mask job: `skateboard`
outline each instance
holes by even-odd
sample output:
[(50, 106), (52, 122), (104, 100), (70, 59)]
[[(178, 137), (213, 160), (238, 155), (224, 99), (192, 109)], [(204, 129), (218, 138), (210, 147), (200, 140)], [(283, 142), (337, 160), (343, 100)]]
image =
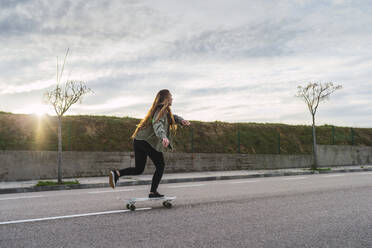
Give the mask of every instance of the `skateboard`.
[(172, 206), (172, 200), (176, 199), (176, 197), (161, 197), (157, 198), (133, 198), (129, 199), (127, 204), (126, 207), (132, 211), (133, 211), (136, 209), (135, 204), (136, 202), (147, 201), (157, 201), (162, 200), (163, 202), (162, 201), (163, 206), (167, 208), (171, 208)]

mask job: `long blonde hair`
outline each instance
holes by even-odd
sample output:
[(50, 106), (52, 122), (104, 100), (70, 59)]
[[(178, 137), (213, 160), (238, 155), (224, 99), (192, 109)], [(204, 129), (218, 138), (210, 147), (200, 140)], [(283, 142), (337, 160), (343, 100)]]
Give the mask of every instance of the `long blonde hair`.
[[(177, 127), (174, 117), (170, 108), (170, 103), (171, 95), (169, 91), (170, 90), (164, 89), (158, 92), (151, 107), (148, 112), (146, 116), (141, 120), (131, 137), (133, 140), (137, 134), (139, 130), (143, 129), (149, 126), (154, 122), (160, 121), (158, 120), (163, 117), (164, 114), (168, 114), (167, 115), (169, 121), (169, 126), (172, 131), (176, 131)], [(153, 119), (154, 117), (155, 112), (160, 109), (159, 113), (156, 120)]]

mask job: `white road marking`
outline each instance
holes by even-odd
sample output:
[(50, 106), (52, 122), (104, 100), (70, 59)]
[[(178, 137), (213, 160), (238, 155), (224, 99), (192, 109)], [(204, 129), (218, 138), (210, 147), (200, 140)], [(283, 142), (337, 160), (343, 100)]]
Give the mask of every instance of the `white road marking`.
[(228, 184), (234, 184), (249, 183), (259, 182), (262, 180), (248, 180), (246, 181), (242, 181), (232, 182), (228, 182)]
[(342, 174), (341, 175), (339, 174), (337, 175), (326, 175), (322, 177), (329, 177), (327, 178), (332, 177), (341, 177), (346, 175)]
[(30, 196), (16, 197), (4, 198), (0, 198), (0, 202), (2, 200), (11, 200), (22, 199), (33, 198), (46, 197), (43, 195), (38, 195), (34, 196)]
[(124, 189), (122, 190), (117, 190), (101, 191), (97, 191), (89, 192), (87, 193), (92, 194), (107, 193), (113, 193), (117, 192), (130, 191), (135, 191), (135, 189)]
[[(98, 212), (94, 213), (80, 214), (73, 215), (59, 216), (54, 217), (38, 218), (34, 219), (18, 220), (12, 221), (0, 222), (0, 225), (13, 224), (30, 222), (34, 222), (50, 220), (62, 219), (71, 218), (81, 217), (90, 216), (101, 215), (110, 214), (128, 212), (132, 210), (113, 210), (115, 211)], [(151, 208), (139, 208), (134, 211), (149, 210), (153, 208)]]
[(206, 184), (196, 184), (192, 185), (184, 185), (170, 186), (165, 187), (167, 188), (177, 188), (192, 187), (196, 187), (203, 186)]
[(281, 180), (298, 180), (305, 179), (308, 177), (292, 177), (288, 178), (281, 178)]

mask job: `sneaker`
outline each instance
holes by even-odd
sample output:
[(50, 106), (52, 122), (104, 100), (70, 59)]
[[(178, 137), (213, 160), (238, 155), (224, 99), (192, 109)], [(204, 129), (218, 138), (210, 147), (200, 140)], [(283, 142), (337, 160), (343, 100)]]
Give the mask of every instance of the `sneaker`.
[(163, 195), (162, 195), (157, 192), (153, 193), (151, 193), (149, 194), (149, 198), (161, 198), (165, 196)]
[(109, 178), (109, 182), (110, 186), (114, 189), (119, 178), (116, 172), (114, 171), (110, 171)]

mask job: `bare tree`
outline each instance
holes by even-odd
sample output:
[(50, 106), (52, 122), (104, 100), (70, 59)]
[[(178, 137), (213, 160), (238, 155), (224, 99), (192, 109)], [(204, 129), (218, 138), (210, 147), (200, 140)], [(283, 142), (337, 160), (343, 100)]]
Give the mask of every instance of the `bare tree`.
[(58, 58), (57, 59), (57, 84), (55, 89), (50, 91), (45, 92), (44, 97), (45, 102), (52, 105), (57, 115), (58, 123), (58, 183), (62, 183), (62, 175), (61, 171), (62, 163), (62, 120), (63, 116), (73, 104), (77, 103), (82, 101), (82, 96), (92, 91), (87, 87), (83, 81), (68, 80), (61, 86), (61, 80), (63, 73), (64, 67), (68, 53), (69, 49), (67, 49), (61, 71), (59, 71)]
[(312, 123), (313, 145), (313, 157), (314, 161), (311, 169), (316, 169), (318, 165), (317, 153), (316, 148), (316, 140), (315, 119), (315, 115), (318, 108), (320, 102), (327, 100), (332, 93), (337, 90), (343, 87), (340, 85), (335, 85), (331, 82), (324, 83), (318, 82), (320, 83), (313, 83), (309, 82), (305, 87), (301, 86), (298, 86), (298, 90), (296, 96), (302, 99), (306, 103), (309, 110), (312, 116)]

